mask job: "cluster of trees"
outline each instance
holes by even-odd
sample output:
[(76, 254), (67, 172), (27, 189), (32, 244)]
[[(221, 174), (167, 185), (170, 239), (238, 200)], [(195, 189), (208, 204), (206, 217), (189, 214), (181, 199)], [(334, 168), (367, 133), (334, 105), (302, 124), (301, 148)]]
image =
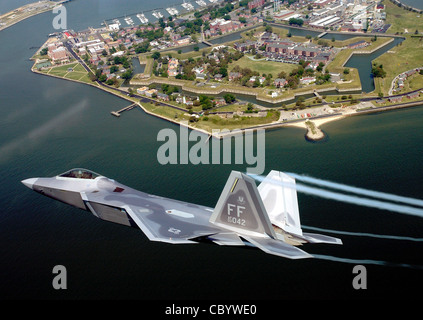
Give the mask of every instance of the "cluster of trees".
[(298, 18), (290, 18), (289, 21), (289, 25), (293, 25), (302, 26), (304, 22), (302, 19)]
[(153, 30), (148, 30), (146, 29), (142, 30), (140, 29), (135, 32), (136, 36), (139, 38), (143, 38), (149, 41), (150, 42), (154, 40), (156, 40), (163, 37), (164, 35), (164, 33), (163, 28), (157, 28), (156, 30), (153, 26)]
[[(236, 65), (232, 70), (232, 72), (236, 72), (241, 74), (242, 76), (238, 79), (233, 81), (239, 82), (241, 85), (251, 87), (257, 87), (261, 85), (258, 78), (252, 83), (249, 80), (254, 76), (259, 77), (260, 73), (256, 71), (251, 70), (250, 68), (241, 68), (240, 66)], [(269, 75), (265, 75), (266, 79), (264, 83), (263, 82), (262, 86), (270, 85), (272, 76), (270, 73)]]
[(372, 73), (374, 77), (379, 77), (384, 78), (386, 76), (386, 72), (383, 68), (383, 65), (377, 65), (375, 62), (372, 67)]
[[(125, 71), (121, 73), (120, 77), (123, 79), (128, 80), (132, 78), (133, 74), (132, 64), (126, 55), (122, 55), (124, 56), (109, 57), (106, 63), (110, 68), (110, 74), (118, 72), (121, 68), (121, 67), (125, 69)], [(118, 85), (118, 81), (116, 77), (108, 79), (107, 75), (103, 73), (103, 69), (91, 64), (89, 61), (89, 57), (86, 53), (83, 58), (86, 63), (90, 65), (91, 69), (95, 71), (89, 73), (90, 81), (99, 81), (104, 82), (109, 85)], [(100, 61), (98, 65), (104, 65), (104, 61)]]
[(300, 79), (303, 77), (309, 77), (316, 76), (316, 84), (319, 85), (323, 84), (329, 81), (331, 77), (327, 69), (324, 74), (322, 72), (324, 65), (323, 63), (319, 63), (318, 68), (317, 66), (316, 71), (309, 67), (309, 62), (300, 59), (299, 65), (296, 69), (292, 70), (289, 74), (283, 71), (278, 74), (278, 78), (282, 78), (287, 80), (287, 85), (285, 86), (292, 89), (296, 89), (300, 83)]
[(206, 53), (206, 51), (203, 51), (202, 56), (194, 60), (193, 58), (189, 58), (186, 60), (180, 62), (182, 68), (182, 73), (176, 74), (176, 79), (191, 80), (195, 80), (196, 76), (193, 69), (199, 66), (208, 65), (207, 69), (207, 73), (213, 76), (217, 74), (221, 74), (224, 79), (228, 76), (228, 65), (234, 61), (236, 61), (241, 58), (243, 54), (239, 52), (230, 52), (225, 49), (220, 49), (217, 53), (219, 57), (219, 63), (213, 58), (209, 57)]
[(214, 105), (211, 98), (207, 96), (203, 95), (200, 95), (199, 98), (199, 103), (201, 106), (203, 111), (204, 110), (208, 110), (212, 108), (213, 108)]
[[(227, 4), (221, 7), (216, 7), (208, 8), (205, 10), (197, 11), (193, 14), (197, 19), (202, 17), (203, 15), (210, 14), (211, 21), (212, 20), (216, 18), (223, 18), (228, 17), (230, 12), (234, 9), (234, 5), (230, 3), (227, 3)], [(247, 2), (250, 0), (246, 0)]]
[(163, 29), (159, 28), (161, 29), (153, 30), (137, 30), (135, 34), (136, 34), (138, 38), (146, 39), (144, 41), (136, 45), (134, 45), (135, 52), (138, 54), (143, 53), (150, 51), (150, 42), (159, 39), (163, 37), (164, 35)]

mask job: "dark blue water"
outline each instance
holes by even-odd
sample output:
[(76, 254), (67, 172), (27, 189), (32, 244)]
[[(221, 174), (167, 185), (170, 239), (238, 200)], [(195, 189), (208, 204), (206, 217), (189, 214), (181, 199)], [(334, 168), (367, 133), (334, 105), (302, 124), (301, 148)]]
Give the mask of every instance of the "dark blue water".
[(418, 0), (401, 0), (402, 3), (409, 6), (413, 7), (417, 9), (423, 9), (423, 5), (422, 1)]
[[(164, 128), (179, 130), (178, 126), (136, 110), (125, 113), (118, 119), (110, 115), (110, 111), (126, 106), (128, 102), (93, 87), (30, 73), (32, 46), (42, 44), (51, 31), (51, 13), (45, 13), (22, 22), (0, 33), (3, 45), (0, 49), (0, 97), (0, 202), (2, 210), (0, 216), (1, 298), (60, 299), (287, 299), (364, 298), (410, 298), (421, 287), (422, 271), (403, 264), (423, 266), (422, 242), (333, 234), (343, 239), (343, 246), (317, 245), (303, 245), (305, 250), (326, 259), (291, 261), (255, 250), (207, 245), (173, 245), (151, 242), (138, 230), (98, 220), (91, 214), (44, 197), (29, 190), (19, 182), (23, 179), (40, 176), (53, 176), (74, 167), (88, 168), (135, 188), (151, 193), (213, 207), (217, 200), (231, 170), (245, 171), (247, 165), (159, 165), (156, 152), (162, 143), (157, 141), (157, 133)], [(420, 120), (423, 115), (423, 109), (418, 107), (378, 114), (352, 117), (323, 126), (329, 138), (325, 143), (307, 143), (304, 138), (304, 129), (282, 128), (266, 132), (265, 173), (272, 169), (308, 175), (360, 187), (423, 199), (422, 145), (423, 131)], [(423, 222), (421, 218), (298, 194), (303, 225), (328, 229), (423, 238)], [(95, 1), (75, 0), (68, 5), (81, 21), (73, 24), (76, 30), (102, 22), (101, 13), (88, 12), (87, 7), (95, 4), (107, 13), (113, 15)], [(52, 288), (52, 268), (58, 264), (66, 266), (68, 273), (68, 290), (58, 292)], [(368, 278), (368, 290), (354, 290), (352, 268), (358, 263), (366, 265)], [(328, 257), (356, 259), (353, 263), (329, 261)]]

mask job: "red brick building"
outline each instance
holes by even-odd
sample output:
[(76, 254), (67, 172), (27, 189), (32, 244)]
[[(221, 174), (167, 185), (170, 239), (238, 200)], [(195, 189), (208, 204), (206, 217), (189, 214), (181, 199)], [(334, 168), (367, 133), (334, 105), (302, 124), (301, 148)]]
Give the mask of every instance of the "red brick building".
[(259, 7), (264, 5), (265, 4), (265, 0), (254, 0), (248, 3), (248, 7), (251, 11), (251, 9)]

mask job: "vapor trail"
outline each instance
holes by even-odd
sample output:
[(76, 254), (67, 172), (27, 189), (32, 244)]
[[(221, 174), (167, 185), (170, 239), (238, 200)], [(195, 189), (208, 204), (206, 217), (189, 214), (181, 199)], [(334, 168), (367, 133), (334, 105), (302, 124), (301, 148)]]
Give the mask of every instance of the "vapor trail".
[(419, 265), (415, 265), (400, 263), (395, 263), (384, 261), (379, 260), (361, 259), (355, 259), (343, 258), (325, 255), (318, 255), (312, 254), (314, 258), (318, 258), (319, 259), (332, 261), (339, 262), (355, 264), (368, 264), (385, 266), (394, 267), (403, 267), (407, 268), (423, 270), (423, 266)]
[(369, 237), (385, 239), (400, 240), (412, 241), (419, 242), (423, 242), (423, 238), (417, 238), (401, 236), (390, 235), (386, 235), (367, 233), (351, 232), (347, 231), (343, 231), (314, 227), (302, 225), (303, 228), (316, 231), (320, 231), (338, 234), (356, 236)]
[(256, 180), (261, 182), (265, 180), (265, 179), (269, 182), (289, 188), (293, 188), (300, 192), (307, 194), (338, 201), (357, 205), (370, 207), (385, 210), (422, 217), (423, 217), (423, 209), (420, 209), (412, 207), (401, 205), (371, 199), (363, 198), (357, 196), (347, 195), (323, 189), (308, 186), (300, 184), (296, 184), (286, 183), (279, 181), (271, 179), (266, 179), (267, 178), (262, 176), (251, 174), (247, 174)]
[(309, 183), (322, 186), (340, 190), (353, 193), (381, 199), (410, 204), (411, 205), (423, 206), (423, 200), (413, 198), (405, 197), (387, 193), (376, 191), (350, 186), (343, 184), (337, 183), (315, 178), (308, 176), (300, 175), (293, 173), (286, 173), (298, 180)]

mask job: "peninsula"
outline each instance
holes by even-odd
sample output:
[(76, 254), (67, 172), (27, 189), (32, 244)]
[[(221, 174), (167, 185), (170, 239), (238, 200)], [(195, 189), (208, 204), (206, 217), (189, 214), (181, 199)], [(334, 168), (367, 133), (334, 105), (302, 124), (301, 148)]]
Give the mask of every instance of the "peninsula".
[(64, 3), (71, 1), (72, 0), (52, 1), (46, 0), (42, 0), (29, 4), (25, 5), (4, 14), (0, 15), (0, 31), (1, 31), (21, 21), (38, 14), (45, 12), (50, 11)]
[[(34, 56), (33, 72), (88, 84), (122, 97), (143, 108), (146, 112), (176, 123), (188, 121), (191, 128), (211, 134), (213, 129), (235, 129), (270, 128), (298, 123), (306, 127), (305, 120), (318, 119), (311, 131), (317, 132), (321, 124), (348, 116), (419, 104), (423, 103), (423, 56), (421, 52), (422, 36), (418, 30), (410, 34), (411, 28), (423, 28), (423, 20), (417, 17), (418, 13), (402, 10), (388, 0), (380, 2), (369, 1), (359, 6), (344, 5), (339, 0), (327, 1), (323, 4), (318, 1), (290, 1), (290, 5), (283, 7), (276, 1), (272, 3), (261, 0), (245, 0), (235, 3), (226, 1), (213, 2), (194, 11), (187, 10), (180, 15), (164, 18), (158, 10), (154, 10), (157, 20), (153, 23), (139, 14), (125, 18), (126, 28), (117, 18), (104, 22), (104, 27), (79, 31), (66, 30), (50, 37)], [(375, 80), (375, 91), (367, 93), (362, 91), (358, 69), (344, 67), (353, 54), (370, 54), (392, 43), (395, 38), (400, 39), (397, 45), (373, 61), (372, 73)], [(342, 40), (337, 40), (336, 34), (346, 35)], [(134, 22), (135, 16), (140, 21), (138, 26)], [(303, 34), (294, 35), (296, 29)]]

